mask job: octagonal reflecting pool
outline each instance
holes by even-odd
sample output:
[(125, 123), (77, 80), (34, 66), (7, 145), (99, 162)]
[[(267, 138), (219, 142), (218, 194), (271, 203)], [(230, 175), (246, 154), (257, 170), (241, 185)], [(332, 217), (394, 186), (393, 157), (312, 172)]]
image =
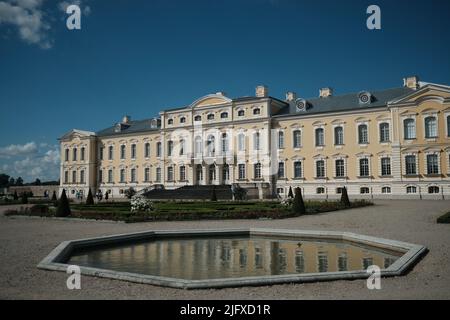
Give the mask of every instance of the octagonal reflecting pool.
[(403, 254), (397, 251), (383, 250), (379, 248), (342, 241), (285, 240), (262, 237), (229, 237), (225, 238), (209, 237), (196, 238), (162, 239), (110, 246), (105, 246), (74, 250), (67, 264), (157, 276), (195, 280), (295, 274), (346, 271), (365, 270), (371, 265), (376, 265), (382, 268), (387, 268)]

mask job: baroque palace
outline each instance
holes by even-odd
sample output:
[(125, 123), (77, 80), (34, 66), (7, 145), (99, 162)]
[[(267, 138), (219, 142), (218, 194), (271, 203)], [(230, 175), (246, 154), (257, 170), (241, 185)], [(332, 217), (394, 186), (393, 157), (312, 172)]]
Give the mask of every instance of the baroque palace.
[(300, 187), (307, 198), (337, 198), (345, 185), (350, 195), (367, 198), (450, 198), (450, 86), (423, 82), (414, 76), (403, 79), (403, 86), (379, 91), (365, 91), (334, 96), (332, 88), (322, 88), (318, 97), (310, 98), (299, 97), (293, 92), (288, 92), (284, 100), (270, 96), (266, 86), (257, 86), (255, 95), (231, 99), (221, 92), (204, 96), (186, 106), (160, 112), (159, 117), (145, 120), (133, 120), (127, 115), (119, 122), (108, 128), (95, 132), (74, 129), (60, 138), (61, 156), (60, 190), (65, 189), (72, 198), (78, 191), (86, 195), (89, 188), (94, 192), (110, 193), (110, 197), (123, 197), (125, 190), (131, 187), (138, 191), (156, 188), (174, 189), (189, 185), (238, 185), (252, 191), (253, 197), (266, 198), (277, 196), (285, 197), (290, 187)]

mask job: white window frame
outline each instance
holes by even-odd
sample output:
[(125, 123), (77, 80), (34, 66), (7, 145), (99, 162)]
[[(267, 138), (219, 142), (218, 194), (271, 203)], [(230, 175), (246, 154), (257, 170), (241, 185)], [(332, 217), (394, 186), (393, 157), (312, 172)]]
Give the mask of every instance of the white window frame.
[[(418, 153), (414, 152), (415, 153), (407, 153), (403, 154), (403, 174), (406, 176), (415, 176), (419, 174), (418, 160)], [(415, 158), (415, 174), (408, 174), (407, 171), (407, 166), (406, 157), (408, 156), (414, 156)]]
[[(422, 115), (423, 121), (422, 119), (423, 125), (423, 131), (424, 139), (435, 139), (439, 137), (439, 123), (437, 113), (425, 113)], [(433, 136), (427, 137), (427, 132), (426, 119), (428, 119), (429, 118), (434, 118), (435, 122), (435, 135)]]
[[(402, 125), (402, 133), (403, 139), (404, 141), (408, 141), (417, 139), (417, 120), (415, 115), (408, 115), (410, 116), (406, 116), (402, 117), (401, 121)], [(405, 121), (408, 120), (413, 120), (414, 126), (414, 137), (410, 138), (407, 138), (406, 135), (406, 130)]]
[[(392, 135), (391, 129), (391, 125), (390, 121), (389, 121), (383, 120), (385, 121), (379, 121), (378, 124), (378, 134), (379, 142), (382, 144), (387, 144), (391, 142), (391, 133)], [(381, 127), (383, 124), (387, 124), (388, 128), (388, 138), (386, 141), (382, 141), (381, 138)]]
[[(341, 124), (337, 124), (333, 126), (333, 143), (335, 147), (340, 147), (345, 145), (345, 130), (344, 125)], [(336, 144), (336, 130), (337, 128), (341, 128), (342, 130), (342, 144)]]
[[(437, 174), (437, 175), (441, 174), (440, 154), (440, 152), (436, 151), (435, 151), (424, 152), (425, 162), (424, 160), (425, 166), (425, 174), (428, 175), (433, 175)], [(436, 173), (428, 173), (428, 156), (430, 156), (431, 155), (436, 155), (437, 159), (437, 166), (438, 172)]]
[[(356, 134), (357, 144), (361, 146), (365, 146), (369, 144), (370, 142), (370, 128), (368, 120), (363, 122), (357, 122), (356, 129)], [(367, 139), (367, 141), (362, 143), (359, 135), (360, 131), (359, 130), (360, 126), (362, 126), (365, 125), (367, 129), (367, 135), (366, 133)]]
[[(303, 140), (303, 130), (300, 128), (293, 128), (291, 132), (292, 136), (292, 147), (294, 150), (298, 150), (302, 148), (303, 144), (302, 142)], [(297, 147), (295, 144), (295, 138), (294, 133), (297, 131), (301, 132), (300, 133), (300, 139), (299, 144)]]

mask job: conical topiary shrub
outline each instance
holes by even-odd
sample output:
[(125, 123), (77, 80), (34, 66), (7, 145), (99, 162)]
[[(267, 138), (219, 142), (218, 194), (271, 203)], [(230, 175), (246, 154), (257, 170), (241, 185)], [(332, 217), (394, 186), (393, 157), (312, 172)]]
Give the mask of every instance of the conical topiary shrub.
[(292, 192), (292, 187), (290, 186), (288, 194), (289, 199), (290, 198), (294, 198), (293, 191)]
[(105, 192), (105, 196), (104, 197), (106, 202), (109, 198), (109, 192)]
[(341, 196), (341, 200), (340, 200), (342, 205), (344, 205), (346, 207), (350, 207), (351, 205), (348, 195), (346, 187), (343, 187)]
[(65, 217), (70, 215), (71, 214), (70, 205), (68, 199), (66, 195), (65, 189), (63, 189), (58, 205), (56, 212), (56, 216), (59, 217)]
[(297, 187), (295, 190), (295, 195), (292, 206), (292, 211), (296, 214), (301, 215), (306, 213), (306, 211), (304, 203), (301, 192), (301, 189)]
[(19, 198), (17, 192), (18, 191), (14, 191), (13, 198), (13, 200), (17, 201)]
[(52, 201), (54, 202), (58, 200), (57, 199), (56, 191), (53, 191), (53, 194), (51, 200)]
[(214, 185), (213, 187), (211, 197), (211, 201), (217, 201), (216, 189)]
[(89, 188), (88, 195), (86, 200), (86, 204), (89, 205), (94, 205), (94, 201), (93, 196), (91, 190), (91, 188)]
[(28, 194), (27, 192), (23, 192), (21, 196), (21, 200), (22, 204), (28, 204)]

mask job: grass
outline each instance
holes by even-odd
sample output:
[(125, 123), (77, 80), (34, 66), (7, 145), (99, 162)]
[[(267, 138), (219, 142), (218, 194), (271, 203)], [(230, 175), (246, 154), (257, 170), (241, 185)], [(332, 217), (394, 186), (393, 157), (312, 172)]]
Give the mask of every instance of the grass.
[(441, 216), (437, 218), (437, 223), (444, 224), (450, 224), (450, 211)]
[[(176, 202), (154, 202), (154, 210), (149, 213), (131, 213), (130, 208), (130, 203), (126, 202), (102, 203), (93, 205), (77, 204), (71, 204), (72, 215), (69, 217), (78, 218), (132, 222), (157, 221), (188, 220), (215, 219), (280, 219), (298, 216), (289, 209), (285, 207), (278, 202), (260, 202), (256, 201), (248, 202)], [(306, 210), (306, 214), (316, 214), (338, 210), (347, 209), (338, 201), (305, 201)], [(47, 205), (39, 204), (26, 209), (18, 210), (12, 210), (4, 214), (9, 215), (16, 215), (45, 216), (50, 217), (54, 216), (55, 208)], [(371, 202), (360, 200), (351, 202), (351, 208), (363, 207), (374, 204)]]

